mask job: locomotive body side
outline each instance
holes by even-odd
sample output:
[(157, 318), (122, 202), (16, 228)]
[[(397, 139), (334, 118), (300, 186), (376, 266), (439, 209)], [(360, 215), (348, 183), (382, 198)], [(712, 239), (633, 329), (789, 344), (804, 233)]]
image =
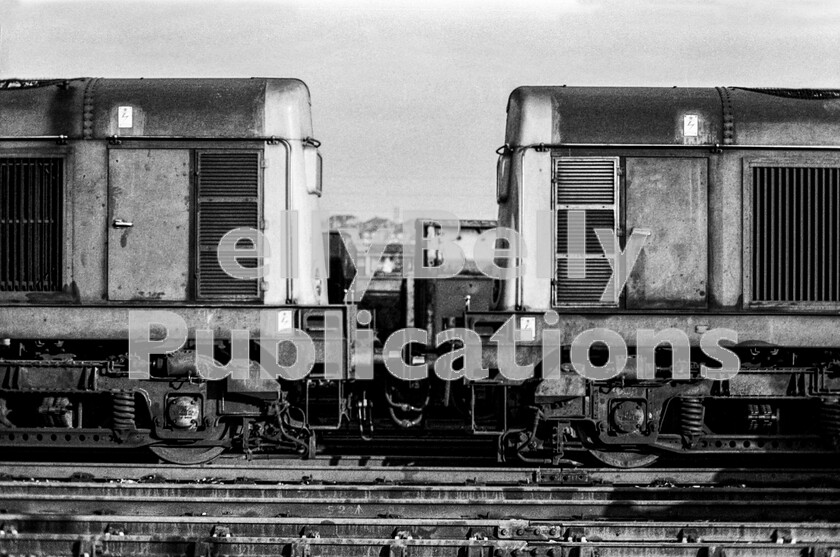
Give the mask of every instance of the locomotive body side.
[[(229, 432), (265, 415), (268, 399), (278, 398), (278, 383), (261, 379), (252, 363), (251, 377), (208, 382), (193, 377), (177, 397), (166, 385), (171, 376), (194, 377), (200, 363), (193, 343), (197, 330), (210, 331), (221, 362), (231, 357), (231, 331), (244, 330), (256, 341), (266, 318), (303, 329), (314, 340), (317, 370), (325, 363), (324, 326), (326, 310), (347, 319), (345, 306), (327, 306), (326, 261), (317, 213), (322, 166), (312, 131), (309, 91), (298, 79), (85, 79), (5, 82), (0, 90), (0, 167), (3, 172), (0, 293), (0, 337), (4, 340), (0, 402), (11, 431), (0, 442), (11, 446), (26, 440), (62, 441), (63, 446), (88, 446), (95, 435), (99, 443), (160, 447), (164, 458), (178, 459), (166, 443), (194, 444), (180, 454), (188, 461), (212, 456), (229, 443)], [(185, 324), (189, 340), (182, 350), (152, 360), (152, 378), (139, 382), (128, 378), (126, 356), (130, 317), (135, 310), (172, 312)], [(233, 229), (258, 230), (234, 246), (255, 249), (237, 261), (253, 269), (261, 256), (266, 275), (243, 280), (223, 269), (217, 257), (221, 239)], [(149, 323), (153, 339), (173, 332)], [(342, 374), (347, 367), (347, 350), (337, 355)], [(39, 389), (50, 395), (45, 398), (31, 394)]]
[[(320, 305), (326, 302), (325, 288), (318, 285), (311, 254), (313, 227), (308, 220), (299, 220), (295, 239), (300, 245), (289, 246), (281, 210), (298, 211), (297, 219), (310, 219), (317, 208), (319, 163), (316, 146), (307, 142), (312, 134), (308, 90), (297, 80), (92, 80), (71, 80), (52, 86), (3, 90), (3, 150), (11, 173), (18, 158), (59, 158), (66, 185), (61, 197), (44, 202), (60, 204), (60, 226), (50, 233), (57, 237), (24, 237), (25, 229), (7, 231), (21, 242), (52, 240), (58, 244), (61, 270), (57, 283), (27, 289), (28, 271), (21, 261), (28, 244), (11, 251), (2, 294), (4, 308), (0, 331), (8, 338), (125, 338), (125, 311), (115, 308), (147, 304), (181, 307), (193, 326), (212, 324), (214, 316), (188, 306), (237, 305)], [(240, 281), (228, 276), (204, 254), (229, 230), (240, 226), (261, 229), (274, 254), (264, 281)], [(290, 283), (280, 274), (291, 251), (298, 257), (298, 279)], [(233, 322), (221, 323), (216, 332), (222, 336)], [(29, 307), (39, 306), (37, 318)], [(26, 104), (17, 97), (32, 97)]]
[[(522, 276), (499, 281), (494, 312), (467, 314), (467, 326), (498, 330), (510, 317), (519, 331), (518, 358), (540, 368), (542, 331), (552, 330), (563, 352), (562, 377), (542, 380), (534, 397), (544, 419), (560, 429), (577, 423), (577, 438), (594, 451), (611, 449), (610, 463), (630, 465), (647, 461), (632, 451), (719, 452), (829, 451), (838, 432), (834, 362), (840, 351), (840, 235), (835, 224), (840, 220), (840, 95), (833, 91), (788, 90), (523, 87), (513, 92), (509, 101), (506, 145), (499, 160), (499, 224), (518, 231), (525, 247)], [(622, 373), (607, 381), (585, 381), (574, 373), (570, 348), (574, 342), (605, 335), (629, 355)], [(713, 382), (701, 366), (718, 369), (723, 347), (741, 360), (739, 374)], [(494, 345), (487, 341), (483, 357), (491, 368), (500, 368)], [(604, 353), (589, 369), (611, 365), (616, 361)], [(643, 362), (649, 367), (655, 354), (655, 377), (639, 370)], [(625, 263), (628, 272), (626, 287), (615, 269)], [(682, 377), (682, 365), (690, 365), (690, 377)], [(676, 361), (689, 352), (690, 362)], [(619, 251), (631, 255), (623, 263)]]

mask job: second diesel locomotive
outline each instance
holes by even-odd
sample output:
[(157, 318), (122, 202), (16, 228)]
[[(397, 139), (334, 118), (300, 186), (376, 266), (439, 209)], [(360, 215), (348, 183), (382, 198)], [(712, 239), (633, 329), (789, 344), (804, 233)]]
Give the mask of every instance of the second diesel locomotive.
[[(562, 377), (538, 383), (532, 397), (535, 426), (513, 437), (510, 446), (528, 460), (558, 453), (569, 437), (581, 442), (608, 463), (625, 466), (648, 464), (660, 453), (808, 453), (832, 451), (840, 428), (838, 357), (840, 344), (840, 92), (825, 90), (756, 89), (524, 87), (512, 92), (508, 108), (506, 145), (500, 152), (498, 195), (500, 224), (518, 231), (529, 249), (522, 259), (527, 268), (551, 267), (545, 276), (532, 272), (499, 283), (496, 312), (467, 314), (467, 327), (491, 329), (512, 316), (533, 332), (519, 349), (521, 359), (539, 365), (535, 344), (546, 328), (557, 331), (557, 343), (568, 348), (583, 331), (598, 329), (629, 352), (623, 371), (610, 381), (583, 381), (566, 365)], [(721, 367), (702, 350), (704, 334), (727, 330), (740, 363), (740, 372), (719, 382), (705, 378), (701, 371)], [(626, 258), (626, 287), (621, 289), (620, 253), (639, 232), (645, 241), (636, 261)], [(603, 238), (620, 238), (614, 246)]]

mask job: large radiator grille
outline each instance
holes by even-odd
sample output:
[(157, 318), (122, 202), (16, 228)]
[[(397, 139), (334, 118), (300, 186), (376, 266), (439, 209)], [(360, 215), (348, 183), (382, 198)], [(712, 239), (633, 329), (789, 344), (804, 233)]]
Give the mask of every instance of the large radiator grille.
[(554, 284), (554, 305), (616, 305), (616, 300), (601, 301), (611, 275), (610, 264), (595, 233), (596, 228), (615, 230), (618, 212), (617, 191), (618, 159), (598, 157), (578, 158), (556, 157), (553, 161), (554, 204), (556, 212), (555, 225), (555, 236), (556, 272)]
[(0, 291), (56, 291), (61, 290), (63, 186), (63, 162), (61, 158), (0, 158)]
[(752, 168), (752, 299), (759, 302), (840, 302), (840, 290), (837, 283), (840, 278), (840, 169), (815, 167), (757, 167)]
[[(198, 245), (197, 291), (200, 298), (228, 299), (258, 299), (260, 288), (258, 279), (244, 280), (227, 275), (218, 263), (217, 252), (219, 241), (228, 231), (241, 227), (259, 229), (259, 185), (260, 165), (259, 152), (198, 152), (198, 211), (197, 215)], [(256, 260), (239, 258), (239, 263), (246, 267), (256, 266)]]

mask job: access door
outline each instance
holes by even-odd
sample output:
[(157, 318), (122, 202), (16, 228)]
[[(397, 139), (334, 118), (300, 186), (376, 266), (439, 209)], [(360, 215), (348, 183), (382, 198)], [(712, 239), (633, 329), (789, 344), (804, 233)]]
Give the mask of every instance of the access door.
[(190, 248), (190, 151), (175, 149), (111, 149), (109, 153), (109, 196), (110, 210), (108, 242), (108, 295), (110, 300), (119, 301), (142, 300), (186, 300), (188, 295)]

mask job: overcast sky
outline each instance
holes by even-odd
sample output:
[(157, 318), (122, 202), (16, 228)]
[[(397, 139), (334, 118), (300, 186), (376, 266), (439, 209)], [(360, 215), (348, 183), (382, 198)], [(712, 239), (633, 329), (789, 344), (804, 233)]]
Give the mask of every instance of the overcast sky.
[(503, 143), (506, 99), (518, 85), (584, 85), (840, 87), (840, 3), (835, 0), (775, 1), (602, 1), (598, 0), (435, 2), (333, 2), (63, 1), (0, 1), (0, 77), (248, 77), (253, 76), (298, 77), (311, 89), (316, 137), (321, 140), (325, 163), (325, 208), (338, 212), (392, 215), (395, 209), (442, 208), (456, 211), (461, 218), (494, 218), (495, 148)]

